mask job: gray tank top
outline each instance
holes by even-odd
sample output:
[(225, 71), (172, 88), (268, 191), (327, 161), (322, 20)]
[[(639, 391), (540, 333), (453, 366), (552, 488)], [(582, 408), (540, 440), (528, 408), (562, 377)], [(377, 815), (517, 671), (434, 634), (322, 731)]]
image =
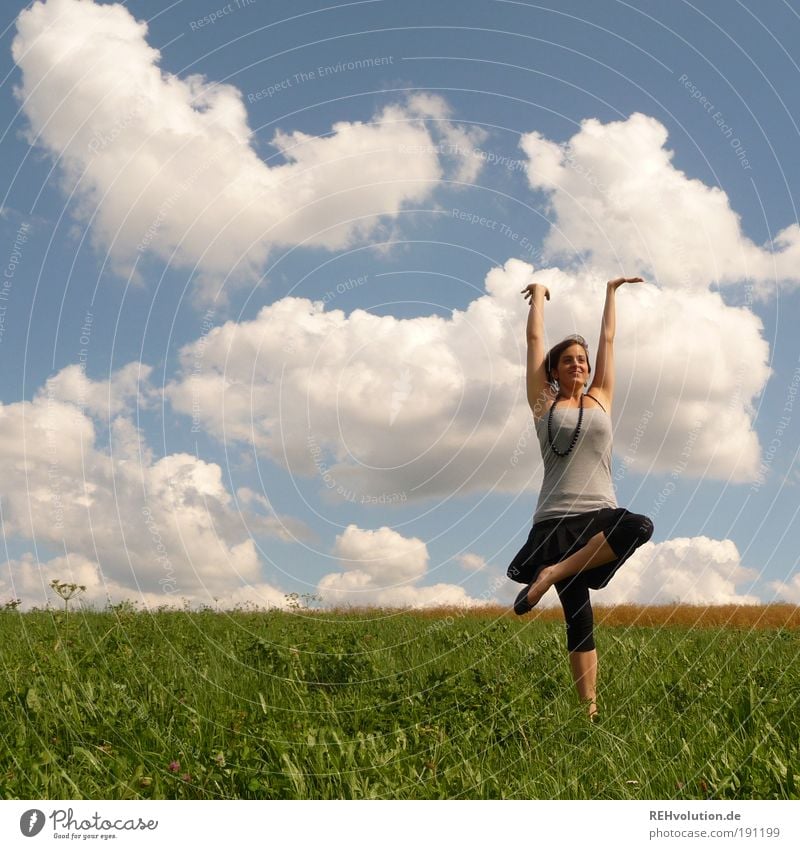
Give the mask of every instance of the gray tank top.
[[(548, 415), (543, 417), (535, 424), (544, 466), (544, 476), (533, 521), (571, 516), (609, 507), (617, 508), (617, 503), (611, 475), (612, 433), (610, 416), (598, 407), (584, 408), (581, 431), (575, 446), (567, 457), (559, 457), (552, 450), (548, 442)], [(556, 448), (563, 452), (568, 449), (578, 418), (579, 409), (557, 406), (553, 413), (552, 431)]]

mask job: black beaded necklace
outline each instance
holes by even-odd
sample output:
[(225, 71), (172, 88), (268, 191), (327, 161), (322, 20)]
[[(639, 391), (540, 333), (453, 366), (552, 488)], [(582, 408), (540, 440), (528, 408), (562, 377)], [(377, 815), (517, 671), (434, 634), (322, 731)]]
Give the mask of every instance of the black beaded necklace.
[(551, 406), (548, 417), (548, 442), (553, 452), (560, 457), (565, 457), (572, 451), (576, 444), (580, 433), (582, 422), (584, 407), (583, 405), (584, 397), (582, 393), (580, 397), (578, 421), (567, 450), (562, 452), (555, 447), (552, 431), (552, 419), (554, 410), (559, 397), (556, 398)]

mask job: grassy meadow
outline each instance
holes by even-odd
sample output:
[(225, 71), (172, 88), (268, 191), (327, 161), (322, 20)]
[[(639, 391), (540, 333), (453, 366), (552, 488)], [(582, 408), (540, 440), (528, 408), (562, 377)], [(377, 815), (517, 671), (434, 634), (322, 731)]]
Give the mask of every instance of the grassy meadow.
[(781, 605), (752, 608), (597, 608), (596, 635), (600, 656), (599, 721), (590, 724), (577, 700), (568, 667), (560, 611), (545, 611), (521, 620), (500, 609), (413, 611), (138, 612), (125, 605), (105, 611), (0, 611), (0, 793), (3, 798), (178, 799), (503, 798), (590, 799), (783, 799), (800, 797), (800, 616), (798, 608)]

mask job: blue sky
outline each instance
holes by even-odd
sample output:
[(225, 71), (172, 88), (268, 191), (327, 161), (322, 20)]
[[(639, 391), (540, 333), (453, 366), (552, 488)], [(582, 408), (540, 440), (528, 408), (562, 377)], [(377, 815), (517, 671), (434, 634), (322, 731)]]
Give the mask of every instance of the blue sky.
[[(614, 415), (618, 502), (655, 519), (654, 539), (597, 601), (800, 601), (795, 540), (798, 528), (798, 317), (797, 135), (800, 10), (795, 3), (561, 3), (473, 2), (450, 4), (373, 1), (326, 7), (309, 3), (48, 3), (4, 7), (2, 255), (7, 293), (2, 312), (0, 392), (7, 485), (0, 492), (6, 546), (0, 593), (38, 604), (51, 577), (79, 577), (99, 604), (106, 596), (168, 602), (279, 603), (289, 591), (316, 593), (330, 603), (411, 604), (506, 602), (515, 590), (501, 575), (528, 532), (541, 476), (537, 450), (509, 460), (529, 424), (522, 373), (526, 308), (517, 282), (545, 281), (551, 288), (551, 334), (581, 331), (594, 345), (600, 321), (602, 283), (613, 274), (642, 274), (645, 287), (619, 291), (618, 384)], [(332, 497), (338, 487), (357, 494), (355, 501)]]

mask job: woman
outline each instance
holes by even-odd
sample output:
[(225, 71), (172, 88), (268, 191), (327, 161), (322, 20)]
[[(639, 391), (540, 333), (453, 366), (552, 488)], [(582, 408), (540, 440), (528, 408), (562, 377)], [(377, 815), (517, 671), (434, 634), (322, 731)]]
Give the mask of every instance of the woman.
[(544, 465), (544, 477), (529, 538), (507, 569), (510, 579), (526, 584), (514, 603), (515, 614), (522, 615), (532, 610), (551, 586), (556, 587), (565, 615), (570, 666), (580, 699), (587, 704), (589, 716), (594, 719), (597, 713), (596, 696), (597, 656), (593, 635), (593, 620), (589, 590), (603, 588), (623, 562), (653, 534), (651, 519), (617, 507), (611, 475), (612, 430), (610, 417), (614, 387), (615, 291), (625, 283), (642, 282), (642, 278), (618, 278), (608, 282), (594, 376), (588, 392), (584, 392), (591, 372), (586, 342), (581, 336), (569, 337), (544, 354), (543, 300), (551, 298), (546, 286), (533, 283), (521, 291), (530, 304), (527, 326), (527, 397), (533, 413)]

